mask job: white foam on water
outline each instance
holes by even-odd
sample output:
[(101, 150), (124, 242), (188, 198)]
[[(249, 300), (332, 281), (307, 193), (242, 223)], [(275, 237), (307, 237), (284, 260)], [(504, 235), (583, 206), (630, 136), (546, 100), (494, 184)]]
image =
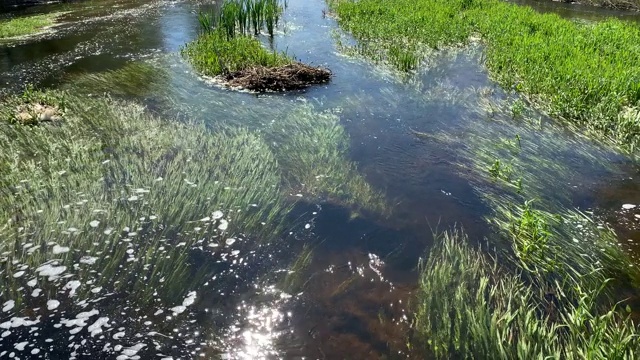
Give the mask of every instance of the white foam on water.
[(70, 248), (68, 247), (63, 247), (57, 244), (55, 245), (54, 245), (52, 250), (53, 254), (57, 255), (60, 254), (65, 253), (70, 251)]
[(13, 309), (15, 305), (15, 301), (13, 300), (7, 300), (3, 305), (2, 311), (5, 312), (7, 312)]
[(59, 307), (60, 303), (60, 302), (54, 299), (47, 301), (47, 309), (49, 310), (53, 310)]

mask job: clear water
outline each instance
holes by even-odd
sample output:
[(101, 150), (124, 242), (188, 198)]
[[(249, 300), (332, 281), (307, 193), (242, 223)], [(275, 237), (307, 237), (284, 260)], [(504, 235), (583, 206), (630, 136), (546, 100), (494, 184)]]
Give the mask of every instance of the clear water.
[[(502, 138), (511, 139), (518, 135), (531, 155), (522, 164), (540, 196), (557, 206), (593, 210), (617, 229), (626, 249), (639, 255), (640, 210), (623, 210), (623, 204), (640, 204), (640, 168), (628, 158), (565, 129), (549, 126), (541, 130), (530, 124), (504, 117), (490, 120), (481, 104), (513, 101), (514, 97), (492, 82), (481, 64), (482, 50), (479, 46), (434, 54), (423, 69), (408, 80), (389, 70), (340, 52), (333, 37), (340, 33), (334, 20), (325, 16), (326, 4), (321, 0), (290, 0), (282, 28), (271, 45), (308, 63), (330, 67), (335, 75), (331, 83), (295, 93), (259, 95), (229, 91), (198, 77), (179, 55), (180, 47), (198, 35), (197, 11), (212, 6), (188, 1), (146, 1), (116, 0), (65, 5), (55, 4), (20, 11), (65, 11), (60, 26), (36, 38), (0, 44), (0, 82), (8, 91), (17, 91), (30, 82), (52, 88), (63, 87), (82, 74), (116, 70), (133, 61), (147, 61), (163, 69), (169, 84), (144, 86), (134, 99), (167, 118), (205, 121), (211, 128), (223, 124), (244, 126), (258, 131), (304, 104), (316, 111), (330, 110), (337, 113), (350, 138), (350, 156), (368, 182), (384, 193), (395, 208), (389, 220), (370, 217), (353, 218), (349, 208), (315, 200), (298, 202), (291, 216), (288, 235), (260, 245), (229, 241), (226, 248), (209, 257), (191, 258), (191, 264), (215, 263), (211, 279), (203, 284), (182, 284), (187, 296), (172, 300), (167, 286), (148, 290), (156, 299), (140, 307), (135, 293), (101, 293), (100, 283), (118, 281), (117, 276), (103, 278), (102, 269), (91, 269), (96, 254), (89, 254), (75, 269), (51, 262), (35, 269), (6, 264), (0, 274), (2, 282), (40, 274), (39, 281), (59, 282), (62, 294), (39, 294), (37, 283), (17, 289), (41, 301), (38, 308), (27, 309), (12, 300), (9, 290), (2, 289), (3, 308), (0, 314), (0, 357), (41, 358), (221, 358), (344, 358), (346, 354), (356, 359), (423, 358), (405, 348), (411, 318), (407, 307), (416, 284), (416, 263), (429, 249), (432, 230), (462, 226), (472, 239), (481, 239), (489, 230), (483, 218), (490, 212), (482, 195), (489, 186), (475, 177), (470, 169), (475, 155)], [(313, 247), (313, 259), (300, 275), (305, 286), (284, 286), (283, 279), (305, 244)], [(415, 132), (430, 134), (431, 138), (416, 137)], [(61, 253), (75, 249), (54, 249)]]

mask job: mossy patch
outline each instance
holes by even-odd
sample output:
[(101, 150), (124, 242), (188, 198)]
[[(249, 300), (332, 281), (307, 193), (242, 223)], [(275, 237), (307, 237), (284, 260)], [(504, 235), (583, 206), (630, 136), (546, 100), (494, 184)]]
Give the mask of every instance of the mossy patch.
[(45, 28), (54, 24), (54, 21), (59, 14), (55, 13), (50, 14), (38, 15), (13, 18), (6, 20), (0, 20), (0, 39), (13, 38), (35, 34), (41, 31)]

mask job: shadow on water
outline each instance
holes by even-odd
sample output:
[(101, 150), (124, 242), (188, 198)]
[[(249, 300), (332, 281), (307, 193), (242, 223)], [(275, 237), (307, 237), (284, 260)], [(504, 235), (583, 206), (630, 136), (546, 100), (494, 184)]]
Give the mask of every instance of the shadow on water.
[[(475, 171), (475, 154), (496, 145), (497, 139), (521, 137), (536, 156), (560, 165), (525, 163), (522, 168), (542, 188), (541, 196), (584, 209), (598, 209), (633, 245), (639, 240), (637, 210), (619, 211), (624, 204), (640, 204), (637, 167), (618, 154), (589, 141), (558, 129), (543, 131), (517, 121), (490, 121), (482, 104), (512, 101), (514, 95), (497, 88), (490, 80), (481, 63), (481, 48), (474, 46), (458, 51), (444, 51), (429, 57), (427, 68), (406, 82), (391, 71), (339, 52), (334, 45), (335, 22), (322, 16), (326, 5), (321, 1), (289, 1), (282, 28), (272, 45), (310, 64), (329, 66), (335, 75), (332, 83), (285, 95), (259, 95), (227, 91), (196, 75), (177, 53), (182, 45), (197, 36), (197, 4), (185, 1), (116, 1), (49, 5), (37, 11), (67, 11), (54, 31), (36, 38), (0, 46), (0, 82), (15, 91), (30, 82), (57, 89), (88, 75), (115, 71), (143, 62), (162, 70), (162, 81), (130, 90), (119, 82), (107, 83), (117, 95), (146, 103), (155, 113), (171, 118), (204, 121), (211, 129), (222, 124), (264, 132), (277, 120), (304, 106), (335, 112), (349, 136), (349, 158), (358, 164), (358, 170), (373, 187), (383, 192), (394, 209), (388, 218), (354, 217), (351, 209), (304, 198), (292, 212), (289, 232), (278, 244), (234, 249), (213, 259), (197, 252), (190, 254), (190, 264), (214, 263), (213, 277), (198, 289), (198, 300), (176, 324), (152, 306), (143, 311), (121, 299), (108, 300), (124, 308), (121, 314), (105, 305), (106, 311), (135, 323), (146, 342), (144, 350), (131, 341), (131, 354), (152, 354), (156, 345), (165, 356), (206, 355), (246, 359), (278, 357), (343, 358), (347, 354), (356, 359), (420, 358), (419, 354), (410, 353), (405, 341), (410, 328), (411, 314), (406, 310), (417, 281), (416, 264), (431, 244), (431, 230), (447, 230), (456, 225), (464, 227), (470, 238), (480, 241), (490, 230), (484, 218), (491, 211), (482, 194), (484, 184)], [(74, 340), (56, 339), (62, 355), (84, 342), (102, 344), (76, 357), (114, 352), (120, 331), (106, 330), (101, 342), (84, 330)], [(76, 317), (68, 319), (41, 312), (46, 326), (34, 337), (44, 347), (50, 346), (46, 333), (56, 332), (55, 324), (94, 324)], [(0, 351), (15, 351), (10, 334), (0, 340)], [(281, 287), (286, 274), (297, 274), (298, 280)], [(612, 167), (592, 161), (593, 156), (612, 161)], [(157, 323), (163, 319), (168, 322), (156, 330), (145, 322)], [(629, 245), (630, 250), (640, 254), (640, 248)], [(433, 137), (416, 137), (416, 132)], [(302, 261), (299, 254), (311, 254)], [(292, 271), (290, 264), (302, 264)]]

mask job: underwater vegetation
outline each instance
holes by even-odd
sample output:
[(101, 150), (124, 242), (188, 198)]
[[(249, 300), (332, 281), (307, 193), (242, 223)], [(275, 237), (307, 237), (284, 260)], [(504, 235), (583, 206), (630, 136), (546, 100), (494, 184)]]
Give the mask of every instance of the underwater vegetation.
[[(597, 300), (604, 288), (609, 285), (608, 281), (578, 286), (570, 293), (565, 292), (566, 287), (558, 283), (547, 283), (548, 287), (543, 287), (537, 282), (531, 282), (527, 268), (511, 269), (498, 265), (498, 260), (470, 246), (465, 236), (460, 230), (442, 234), (427, 261), (422, 264), (422, 273), (414, 323), (419, 343), (427, 347), (439, 358), (458, 358), (527, 359), (538, 358), (561, 359), (635, 359), (640, 351), (640, 330), (629, 317), (629, 309), (622, 304), (603, 304)], [(602, 271), (597, 264), (591, 264), (590, 269), (595, 273)]]
[[(282, 230), (281, 224), (290, 207), (281, 195), (281, 179), (276, 159), (261, 138), (241, 129), (211, 133), (200, 125), (168, 123), (149, 115), (138, 105), (101, 98), (80, 98), (62, 93), (29, 91), (20, 97), (12, 96), (5, 98), (0, 109), (0, 137), (4, 145), (0, 157), (0, 274), (4, 285), (0, 297), (3, 308), (1, 321), (5, 340), (28, 341), (30, 351), (75, 351), (119, 353), (139, 343), (149, 346), (158, 341), (167, 346), (171, 343), (153, 333), (166, 334), (193, 321), (186, 309), (197, 302), (202, 286), (225, 266), (225, 258), (238, 259), (237, 249), (266, 241), (277, 241)], [(59, 121), (27, 125), (13, 121), (17, 106), (37, 103), (61, 109), (62, 117)], [(129, 329), (114, 338), (118, 346), (102, 349), (95, 341), (83, 348), (81, 337), (108, 332), (110, 337), (121, 327)], [(59, 342), (45, 341), (50, 337), (78, 336), (77, 348), (59, 349)], [(183, 351), (191, 343), (172, 337)], [(40, 338), (29, 333), (35, 327), (40, 327)], [(134, 336), (137, 331), (150, 335), (143, 338)], [(60, 326), (66, 330), (49, 331)]]
[(345, 206), (357, 212), (365, 211), (369, 214), (387, 216), (391, 210), (383, 194), (371, 187), (357, 170), (357, 165), (348, 159), (349, 138), (337, 115), (330, 113), (311, 113), (308, 107), (302, 108), (276, 120), (264, 130), (267, 141), (271, 144), (276, 157), (283, 169), (284, 178), (288, 188), (294, 193), (303, 193), (309, 196)]
[(358, 40), (365, 56), (385, 60), (407, 71), (415, 61), (402, 60), (411, 57), (403, 51), (413, 52), (413, 57), (421, 57), (423, 47), (434, 49), (467, 44), (472, 38), (479, 38), (486, 46), (486, 64), (493, 77), (505, 88), (518, 91), (554, 118), (567, 119), (582, 128), (633, 153), (637, 152), (640, 136), (640, 120), (638, 109), (640, 105), (640, 53), (636, 45), (640, 40), (640, 27), (633, 23), (612, 19), (590, 24), (582, 24), (563, 19), (554, 14), (540, 14), (530, 8), (495, 0), (459, 0), (455, 1), (425, 0), (413, 2), (403, 0), (363, 1), (338, 0), (330, 2), (331, 9), (338, 15), (338, 23)]

